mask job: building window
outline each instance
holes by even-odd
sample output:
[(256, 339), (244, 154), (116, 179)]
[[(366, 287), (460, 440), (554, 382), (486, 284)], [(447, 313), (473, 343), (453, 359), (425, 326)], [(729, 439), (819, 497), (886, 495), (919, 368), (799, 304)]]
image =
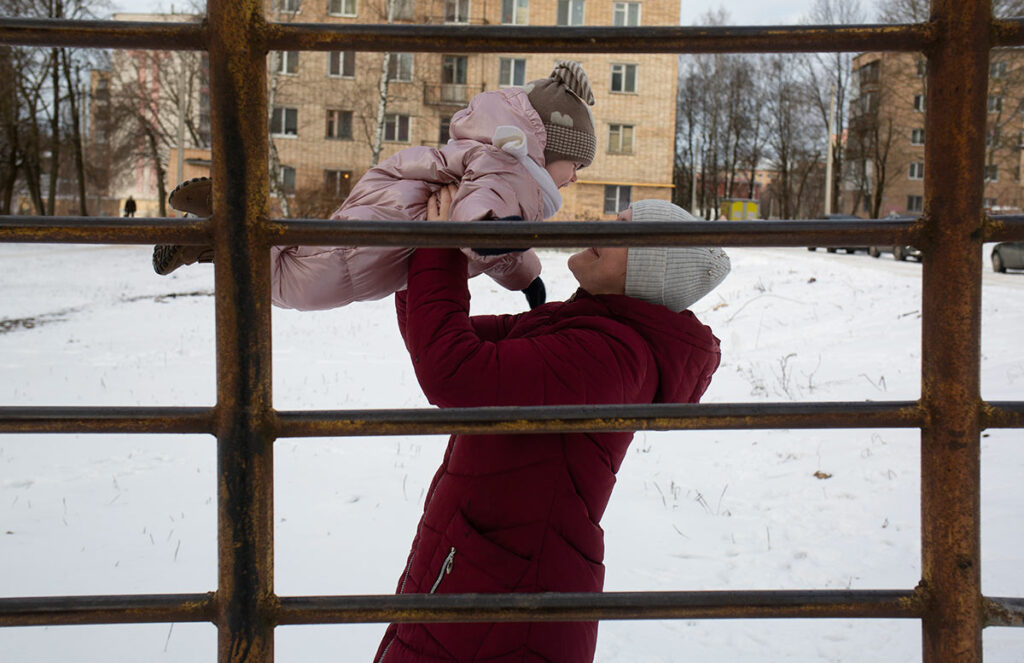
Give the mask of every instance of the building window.
[(992, 127), (986, 134), (986, 147), (998, 147), (1001, 142), (1001, 130), (997, 127)]
[(355, 51), (333, 51), (328, 53), (328, 75), (332, 77), (354, 78), (355, 74), (355, 61), (356, 55)]
[(874, 61), (865, 65), (858, 70), (859, 81), (861, 86), (876, 84), (879, 82), (879, 71), (880, 61)]
[(995, 79), (999, 79), (1005, 77), (1007, 70), (1007, 61), (997, 61), (990, 64), (990, 78)]
[(413, 72), (413, 53), (391, 53), (389, 57), (388, 70), (388, 76), (391, 81), (404, 82), (408, 82), (412, 80)]
[(998, 182), (998, 165), (991, 164), (985, 166), (984, 173), (984, 177), (985, 181), (990, 182)]
[(925, 100), (924, 95), (920, 94), (914, 95), (913, 106), (915, 111), (921, 112), (925, 112)]
[(298, 74), (299, 51), (279, 51), (274, 53), (274, 72), (281, 74)]
[(631, 203), (631, 187), (622, 185), (606, 185), (604, 192), (604, 213), (609, 214), (616, 214), (628, 208)]
[(557, 17), (557, 25), (562, 26), (581, 26), (584, 22), (584, 0), (558, 0)]
[(988, 98), (987, 108), (989, 113), (998, 113), (1002, 111), (1003, 101), (1003, 97), (1000, 95), (989, 95)]
[(455, 56), (445, 55), (442, 60), (442, 85), (465, 85), (467, 78), (467, 68), (468, 58), (465, 56)]
[(328, 0), (328, 14), (336, 16), (342, 16), (353, 17), (357, 15), (357, 0)]
[(297, 121), (298, 109), (294, 108), (278, 107), (274, 107), (271, 114), (270, 133), (276, 136), (297, 136)]
[(924, 77), (927, 72), (927, 61), (924, 59), (918, 59), (916, 63), (916, 73), (917, 77)]
[(924, 128), (916, 128), (912, 129), (911, 136), (911, 145), (924, 145)]
[(409, 134), (410, 116), (402, 114), (386, 114), (384, 124), (384, 140), (394, 142), (409, 142)]
[(445, 0), (444, 11), (445, 11), (444, 18), (445, 22), (450, 23), (469, 23), (469, 0)]
[(295, 193), (296, 183), (296, 169), (290, 166), (282, 165), (279, 170), (278, 182), (282, 192), (289, 195)]
[(997, 207), (997, 199), (993, 198), (985, 197), (983, 200), (983, 207), (988, 210), (990, 210)]
[(636, 93), (637, 89), (636, 75), (637, 71), (637, 65), (633, 64), (611, 64), (611, 91), (621, 93)]
[(502, 15), (501, 20), (502, 24), (521, 25), (529, 25), (529, 0), (502, 0)]
[(923, 211), (923, 196), (917, 195), (909, 195), (907, 198), (907, 212), (919, 212)]
[(414, 0), (394, 0), (393, 7), (393, 18), (401, 20), (412, 20), (414, 13)]
[(924, 167), (924, 162), (911, 162), (909, 166), (909, 179), (916, 180), (923, 179)]
[(326, 110), (326, 128), (325, 137), (329, 139), (352, 139), (352, 128), (353, 112), (344, 110)]
[(521, 86), (525, 84), (526, 59), (518, 58), (499, 58), (499, 86), (503, 87), (516, 86)]
[(328, 196), (334, 198), (344, 198), (348, 196), (350, 192), (352, 183), (352, 172), (343, 170), (324, 170), (324, 193)]
[(278, 6), (281, 12), (296, 13), (300, 11), (301, 4), (301, 0), (279, 0)]
[(639, 2), (615, 2), (613, 5), (613, 26), (622, 27), (632, 27), (640, 25), (640, 8), (641, 6)]
[(451, 116), (441, 116), (439, 123), (439, 143), (443, 145), (448, 143), (451, 138), (450, 133), (450, 128)]
[(628, 154), (633, 152), (634, 125), (609, 124), (609, 140), (608, 153)]

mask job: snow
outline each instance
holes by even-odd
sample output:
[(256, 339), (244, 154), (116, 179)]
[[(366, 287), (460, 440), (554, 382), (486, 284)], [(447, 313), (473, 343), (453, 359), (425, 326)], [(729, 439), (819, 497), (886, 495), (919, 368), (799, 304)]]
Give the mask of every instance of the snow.
[[(919, 451), (917, 430), (858, 429), (638, 433), (604, 519), (608, 590), (910, 589), (920, 578)], [(207, 592), (216, 585), (215, 443), (206, 435), (8, 435), (0, 436), (0, 596)], [(209, 265), (186, 268), (162, 279), (151, 272), (148, 247), (0, 245), (0, 405), (211, 406), (215, 399), (213, 272)], [(723, 340), (723, 361), (704, 402), (916, 400), (920, 389), (920, 264), (799, 249), (733, 249), (733, 274), (694, 310)], [(283, 595), (391, 593), (401, 572), (426, 490), (443, 450), (444, 436), (281, 440), (275, 444), (276, 593)], [(397, 331), (392, 304), (387, 300), (319, 313), (273, 310), (274, 403), (281, 410), (426, 407)], [(919, 661), (921, 628), (915, 620), (721, 620), (602, 622), (597, 661)], [(217, 632), (209, 624), (0, 628), (0, 648), (6, 661), (147, 661), (215, 661)], [(991, 596), (1023, 596), (1020, 484), (1024, 471), (1024, 432), (992, 429), (982, 438), (982, 589)], [(982, 392), (988, 400), (1020, 400), (1024, 384), (1024, 358), (1018, 332), (1024, 325), (1024, 274), (992, 274), (986, 269), (983, 279)], [(278, 627), (276, 660), (370, 660), (385, 625)], [(474, 312), (519, 312), (526, 301), (484, 279), (473, 279)], [(990, 628), (985, 631), (985, 661), (1024, 661), (1024, 637), (1019, 630)], [(561, 251), (543, 250), (549, 299), (568, 297), (574, 288)]]

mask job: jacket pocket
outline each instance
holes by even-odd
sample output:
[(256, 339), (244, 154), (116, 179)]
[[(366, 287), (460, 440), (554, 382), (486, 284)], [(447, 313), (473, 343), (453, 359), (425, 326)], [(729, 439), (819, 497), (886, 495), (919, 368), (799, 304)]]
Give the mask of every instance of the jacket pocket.
[(508, 550), (479, 533), (475, 526), (469, 522), (460, 509), (455, 513), (442, 538), (442, 542), (446, 545), (448, 555), (445, 559), (445, 564), (452, 564), (446, 573), (444, 564), (438, 570), (442, 579), (436, 590), (446, 593), (498, 593), (515, 591), (533, 561)]

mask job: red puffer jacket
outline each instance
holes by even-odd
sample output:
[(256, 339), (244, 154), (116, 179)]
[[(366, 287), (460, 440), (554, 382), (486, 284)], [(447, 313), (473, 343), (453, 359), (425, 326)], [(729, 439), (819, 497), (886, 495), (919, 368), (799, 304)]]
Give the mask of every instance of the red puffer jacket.
[[(411, 259), (408, 291), (397, 298), (399, 322), (420, 383), (429, 401), (441, 407), (680, 402), (698, 402), (720, 362), (719, 340), (688, 311), (678, 313), (625, 296), (593, 296), (581, 290), (568, 302), (555, 302), (518, 315), (469, 317), (466, 257), (456, 250), (419, 249)], [(516, 435), (453, 435), (429, 492), (398, 593), (599, 592), (603, 586), (603, 531), (599, 524), (633, 433), (520, 434)], [(488, 624), (400, 624), (388, 628), (375, 660), (381, 663), (407, 663), (413, 661), (590, 662), (594, 654), (598, 623), (537, 623)]]

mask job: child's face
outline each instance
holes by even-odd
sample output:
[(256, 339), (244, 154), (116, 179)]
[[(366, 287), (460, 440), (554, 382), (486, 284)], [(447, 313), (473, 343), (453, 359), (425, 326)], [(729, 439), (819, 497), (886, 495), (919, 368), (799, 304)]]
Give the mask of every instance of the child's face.
[(559, 189), (563, 188), (577, 180), (577, 170), (583, 166), (568, 160), (557, 160), (548, 163), (545, 167)]

